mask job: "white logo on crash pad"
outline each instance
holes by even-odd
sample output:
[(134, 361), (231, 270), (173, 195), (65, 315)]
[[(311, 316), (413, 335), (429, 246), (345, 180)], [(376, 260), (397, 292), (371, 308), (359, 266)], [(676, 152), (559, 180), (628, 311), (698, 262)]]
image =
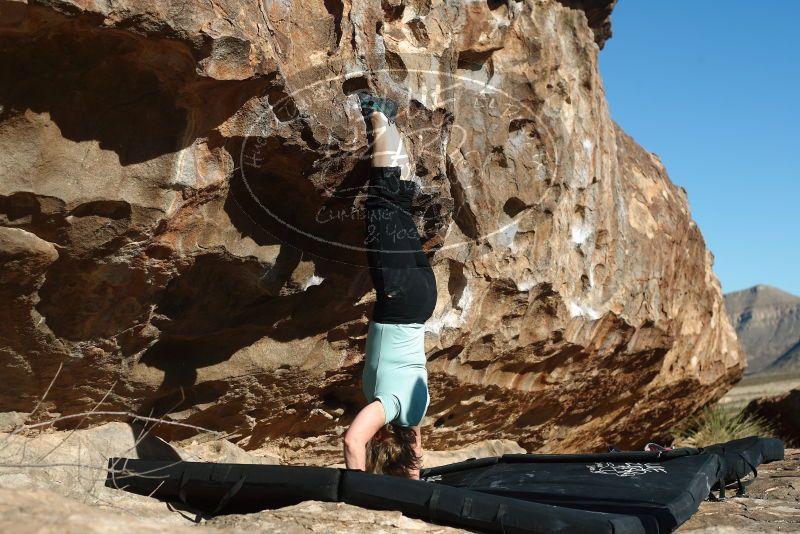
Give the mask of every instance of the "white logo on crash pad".
[(594, 465), (587, 465), (591, 473), (614, 475), (622, 477), (634, 476), (649, 473), (666, 473), (665, 467), (659, 464), (649, 463), (627, 462), (623, 464), (607, 462), (596, 462)]

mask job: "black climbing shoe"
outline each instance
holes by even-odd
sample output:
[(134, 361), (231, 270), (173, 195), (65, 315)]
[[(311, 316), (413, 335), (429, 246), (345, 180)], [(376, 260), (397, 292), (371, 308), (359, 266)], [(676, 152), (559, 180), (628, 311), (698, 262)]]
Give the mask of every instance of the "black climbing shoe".
[(384, 114), (387, 118), (390, 124), (395, 124), (397, 110), (399, 105), (392, 99), (379, 97), (372, 94), (367, 89), (362, 89), (355, 92), (359, 99), (361, 106), (362, 113), (366, 118), (374, 111), (378, 111)]

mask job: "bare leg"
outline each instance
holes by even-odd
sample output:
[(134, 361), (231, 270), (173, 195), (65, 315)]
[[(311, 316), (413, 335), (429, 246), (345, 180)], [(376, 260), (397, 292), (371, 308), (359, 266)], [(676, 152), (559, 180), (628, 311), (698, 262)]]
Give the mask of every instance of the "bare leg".
[(408, 155), (405, 150), (401, 135), (396, 125), (389, 123), (387, 117), (382, 113), (377, 111), (373, 111), (370, 116), (374, 138), (374, 143), (372, 157), (372, 167), (401, 167), (401, 179), (408, 180), (411, 178), (411, 169)]

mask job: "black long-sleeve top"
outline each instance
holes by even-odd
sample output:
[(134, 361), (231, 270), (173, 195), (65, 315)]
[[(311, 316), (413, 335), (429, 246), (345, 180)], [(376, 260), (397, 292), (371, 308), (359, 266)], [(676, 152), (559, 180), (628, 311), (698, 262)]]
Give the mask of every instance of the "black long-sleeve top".
[(370, 319), (376, 322), (400, 324), (423, 323), (432, 315), (437, 299), (436, 279), (427, 257), (422, 250), (420, 238), (411, 214), (411, 204), (417, 191), (417, 184), (409, 180), (400, 180), (401, 167), (370, 167), (368, 194), (365, 204), (366, 212), (366, 232), (365, 243), (370, 272), (377, 294), (377, 300)]

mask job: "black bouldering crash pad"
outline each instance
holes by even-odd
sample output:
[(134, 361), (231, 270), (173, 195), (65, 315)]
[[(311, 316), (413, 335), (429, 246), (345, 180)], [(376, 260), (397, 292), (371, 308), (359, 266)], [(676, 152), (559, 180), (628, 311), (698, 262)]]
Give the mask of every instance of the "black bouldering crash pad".
[(334, 468), (139, 460), (110, 458), (106, 485), (179, 503), (206, 514), (251, 512), (311, 500), (346, 503), (374, 509), (398, 510), (409, 516), (448, 525), (488, 532), (541, 533), (593, 532), (661, 534), (672, 531), (689, 518), (715, 488), (724, 499), (725, 485), (736, 482), (740, 493), (745, 490), (741, 480), (761, 463), (783, 458), (783, 444), (779, 440), (754, 436), (704, 448), (681, 448), (654, 452), (628, 451), (594, 454), (525, 454), (475, 459), (421, 471), (421, 481)]

